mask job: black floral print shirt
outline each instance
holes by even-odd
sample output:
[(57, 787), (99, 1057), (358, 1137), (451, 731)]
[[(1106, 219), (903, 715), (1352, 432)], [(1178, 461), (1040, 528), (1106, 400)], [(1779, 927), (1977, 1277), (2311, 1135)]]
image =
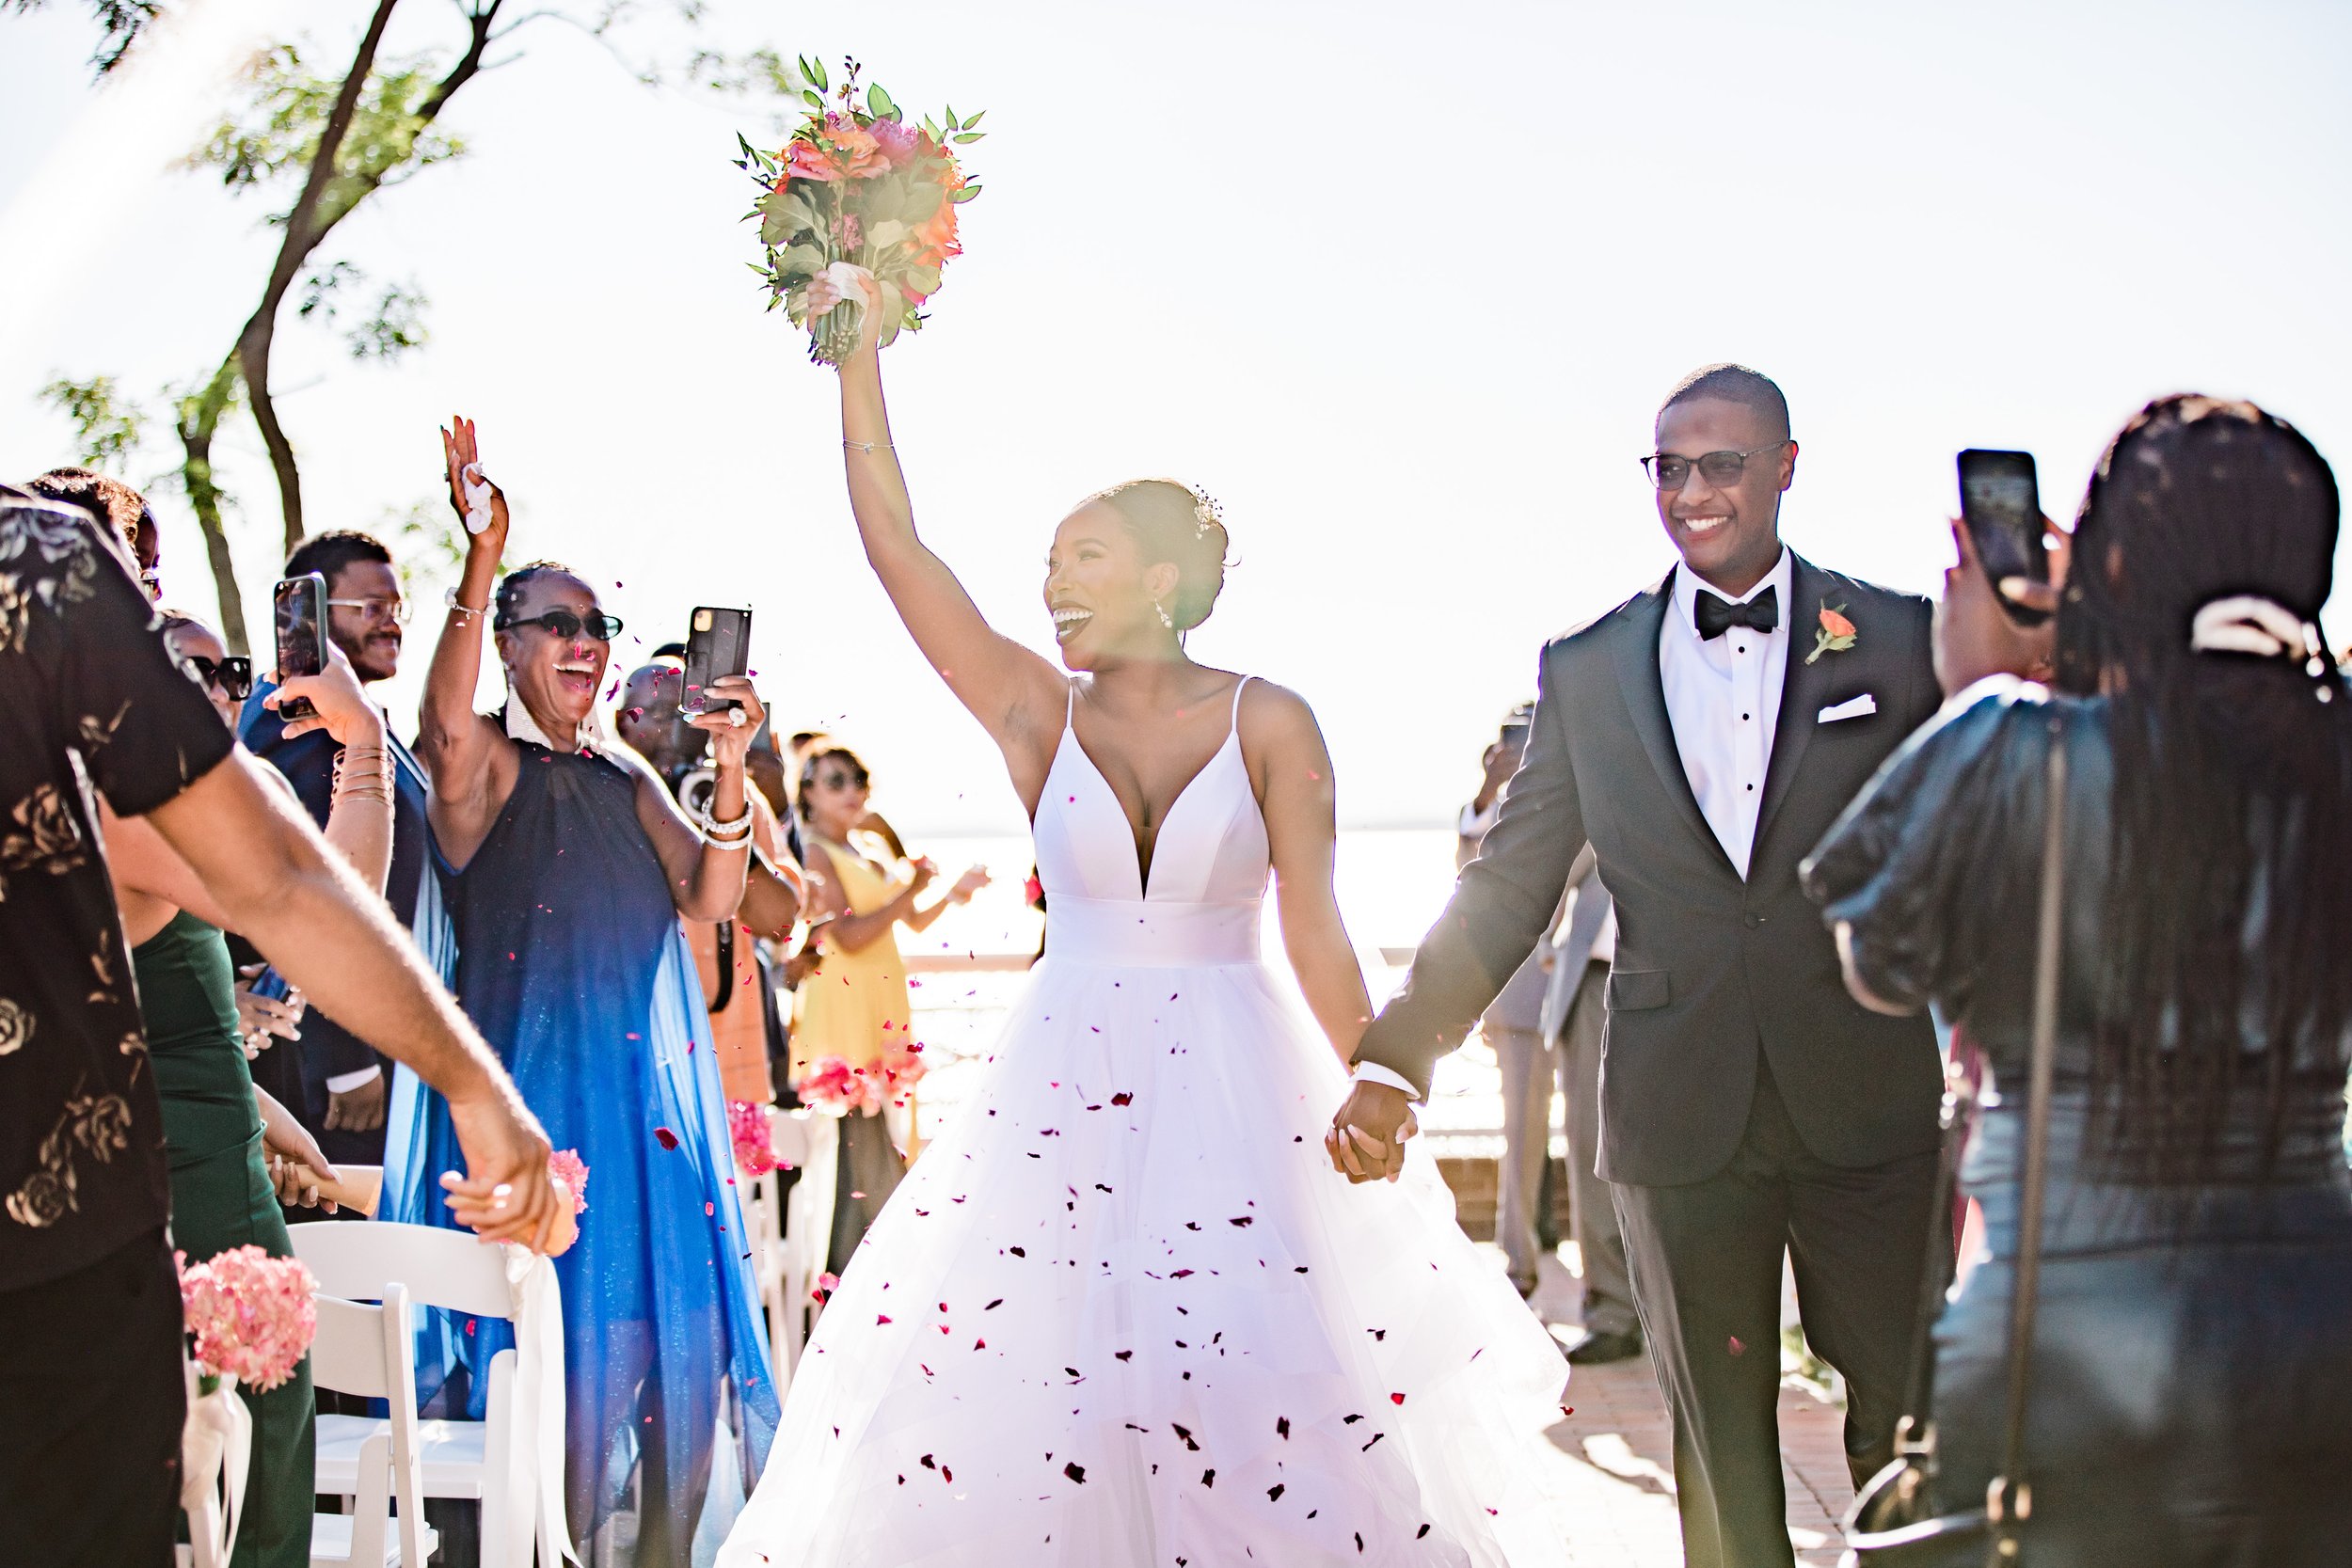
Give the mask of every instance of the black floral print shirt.
[(161, 1121), (120, 920), (94, 824), (93, 787), (122, 816), (145, 815), (226, 757), (233, 742), (209, 704), (167, 651), (153, 610), (92, 518), (0, 484), (0, 1292), (51, 1280), (88, 1265), (166, 1221), (168, 1187)]

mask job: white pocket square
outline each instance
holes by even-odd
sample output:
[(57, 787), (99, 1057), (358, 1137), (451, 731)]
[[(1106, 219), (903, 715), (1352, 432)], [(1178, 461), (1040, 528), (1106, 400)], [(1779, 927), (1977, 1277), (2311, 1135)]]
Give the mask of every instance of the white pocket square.
[(1873, 694), (1864, 693), (1847, 701), (1820, 709), (1817, 722), (1827, 723), (1873, 714), (1878, 710)]

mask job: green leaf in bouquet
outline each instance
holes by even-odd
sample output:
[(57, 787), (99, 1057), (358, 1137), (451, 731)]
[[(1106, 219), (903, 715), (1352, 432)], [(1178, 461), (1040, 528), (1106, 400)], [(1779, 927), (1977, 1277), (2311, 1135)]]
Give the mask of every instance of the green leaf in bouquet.
[(813, 90), (803, 90), (802, 99), (814, 110), (821, 114), (825, 106), (825, 101), (820, 94)]
[(865, 231), (865, 242), (878, 253), (902, 242), (910, 236), (911, 230), (908, 224), (896, 218), (869, 225)]
[(897, 121), (899, 117), (899, 112), (893, 99), (879, 84), (871, 84), (868, 88), (867, 101), (870, 112), (877, 118)]
[(969, 131), (977, 125), (984, 117), (987, 111), (980, 111), (961, 121), (958, 129), (965, 131)]
[(953, 138), (954, 142), (961, 145), (967, 145), (984, 138), (985, 133), (964, 133), (956, 135)]
[(821, 247), (812, 244), (803, 243), (794, 245), (782, 251), (776, 264), (779, 274), (787, 277), (803, 279), (813, 277), (829, 264), (825, 252)]
[(958, 204), (968, 202), (977, 198), (983, 189), (981, 185), (976, 183), (967, 185), (950, 194), (949, 199)]
[(821, 61), (803, 58), (800, 63), (803, 76), (815, 83), (818, 90), (821, 92), (830, 90), (830, 83)]
[(898, 214), (909, 224), (918, 224), (930, 219), (938, 209), (942, 197), (946, 194), (943, 186), (928, 182), (909, 182), (898, 205)]
[(938, 292), (941, 285), (941, 268), (937, 263), (906, 267), (902, 275), (903, 283), (908, 290), (928, 296)]

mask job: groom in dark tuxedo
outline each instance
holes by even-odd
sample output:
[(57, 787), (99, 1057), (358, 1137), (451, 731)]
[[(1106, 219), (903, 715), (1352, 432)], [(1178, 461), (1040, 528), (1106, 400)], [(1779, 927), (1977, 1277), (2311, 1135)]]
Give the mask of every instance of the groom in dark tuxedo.
[(1686, 376), (1661, 406), (1649, 459), (1661, 519), (1682, 562), (1664, 580), (1544, 649), (1532, 739), (1493, 828), (1418, 954), (1405, 987), (1369, 1028), (1329, 1145), (1336, 1163), (1360, 1180), (1402, 1166), (1398, 1131), (1434, 1069), (1542, 935), (1580, 849), (1590, 840), (1620, 922), (1606, 999), (1597, 1169), (1613, 1186), (1645, 1338), (1674, 1421), (1677, 1495), (1691, 1568), (1774, 1568), (1792, 1563), (1775, 1423), (1783, 1250), (1791, 1258), (1808, 1342), (1848, 1380), (1847, 1450), (1857, 1483), (1889, 1459), (1914, 1329), (1932, 1196), (1941, 1069), (1929, 1024), (1867, 1013), (1847, 995), (1831, 935), (1798, 886), (1796, 867), (1888, 753), (1937, 707), (1927, 600), (1868, 585), (1802, 561), (1780, 543), (1777, 515), (1798, 455), (1780, 388), (1751, 369), (1719, 364)]

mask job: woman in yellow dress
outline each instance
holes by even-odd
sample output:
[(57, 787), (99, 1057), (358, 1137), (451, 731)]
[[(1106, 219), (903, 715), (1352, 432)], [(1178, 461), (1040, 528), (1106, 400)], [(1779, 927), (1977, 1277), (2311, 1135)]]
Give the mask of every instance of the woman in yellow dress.
[[(821, 926), (818, 967), (798, 985), (790, 1049), (792, 1079), (799, 1084), (814, 1063), (837, 1056), (852, 1068), (872, 1066), (886, 1051), (911, 1042), (911, 998), (896, 930), (924, 931), (950, 906), (965, 904), (990, 879), (984, 867), (972, 866), (935, 902), (917, 904), (938, 875), (929, 859), (899, 857), (880, 834), (865, 828), (871, 777), (861, 760), (845, 747), (831, 745), (811, 751), (803, 763), (797, 798), (809, 881), (806, 914)], [(852, 1115), (843, 1120), (837, 1199), (829, 1267), (837, 1274), (898, 1181), (905, 1164), (889, 1133), (887, 1117)]]

